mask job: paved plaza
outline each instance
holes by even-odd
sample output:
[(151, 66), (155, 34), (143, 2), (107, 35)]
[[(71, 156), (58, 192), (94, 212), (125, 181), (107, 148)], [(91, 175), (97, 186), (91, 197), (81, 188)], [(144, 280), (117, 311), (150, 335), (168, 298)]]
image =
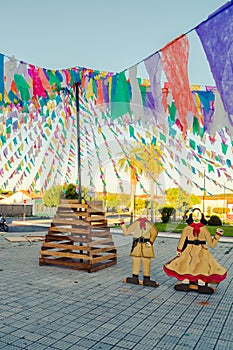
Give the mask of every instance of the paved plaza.
[(228, 271), (227, 277), (218, 287), (214, 295), (203, 295), (192, 292), (178, 292), (173, 289), (176, 280), (167, 276), (163, 270), (163, 265), (175, 256), (178, 238), (160, 234), (155, 242), (155, 250), (156, 258), (152, 260), (152, 269), (151, 278), (161, 283), (158, 289), (123, 283), (124, 277), (131, 276), (131, 260), (129, 253), (131, 248), (132, 236), (126, 237), (115, 230), (113, 237), (118, 253), (117, 265), (92, 273), (53, 266), (39, 266), (39, 253), (42, 242), (10, 242), (5, 238), (11, 234), (0, 234), (0, 349), (15, 350), (23, 349), (34, 350), (82, 350), (86, 349), (119, 350), (125, 349), (146, 350), (156, 349), (167, 350), (175, 349), (216, 350), (233, 350), (233, 242), (220, 242), (215, 249), (210, 249), (213, 255)]

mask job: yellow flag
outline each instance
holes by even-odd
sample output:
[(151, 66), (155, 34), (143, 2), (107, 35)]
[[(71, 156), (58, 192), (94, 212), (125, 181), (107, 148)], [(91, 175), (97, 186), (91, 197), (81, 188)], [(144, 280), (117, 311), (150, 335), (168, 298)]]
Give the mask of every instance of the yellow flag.
[(94, 96), (93, 87), (93, 81), (92, 77), (89, 81), (86, 94), (87, 99), (89, 99)]

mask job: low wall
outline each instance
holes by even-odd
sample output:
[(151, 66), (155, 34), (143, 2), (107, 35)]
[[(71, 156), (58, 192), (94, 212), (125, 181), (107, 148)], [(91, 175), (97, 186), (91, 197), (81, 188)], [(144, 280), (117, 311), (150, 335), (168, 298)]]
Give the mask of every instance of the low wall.
[(20, 216), (20, 217), (25, 215), (26, 216), (32, 216), (32, 205), (13, 204), (0, 204), (0, 214), (1, 212), (3, 216), (8, 217)]

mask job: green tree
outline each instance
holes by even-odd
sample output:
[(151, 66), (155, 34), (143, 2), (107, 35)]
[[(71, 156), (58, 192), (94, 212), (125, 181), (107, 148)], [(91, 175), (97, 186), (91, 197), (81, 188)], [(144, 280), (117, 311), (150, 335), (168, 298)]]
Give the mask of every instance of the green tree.
[(190, 197), (189, 206), (192, 207), (196, 205), (196, 204), (200, 204), (201, 202), (201, 201), (200, 197), (197, 196), (193, 194), (192, 193)]
[(48, 207), (56, 207), (59, 205), (60, 199), (62, 195), (63, 191), (63, 186), (61, 185), (56, 185), (58, 186), (54, 186), (45, 191), (45, 192), (42, 199), (44, 205)]
[(119, 209), (125, 208), (129, 208), (130, 200), (130, 196), (129, 194), (121, 193), (107, 193), (104, 197), (103, 193), (96, 193), (96, 200), (100, 200), (104, 203), (105, 203), (104, 207), (107, 208), (107, 207), (116, 210), (114, 211), (119, 211)]
[(201, 201), (199, 197), (189, 193), (186, 191), (180, 188), (169, 188), (169, 189), (165, 191), (166, 195), (166, 202), (170, 205), (178, 210), (179, 209), (183, 209), (184, 206), (188, 207), (186, 208), (192, 207), (196, 204), (199, 204)]
[(146, 208), (148, 203), (145, 203), (149, 201), (144, 200), (146, 199), (136, 198), (135, 201), (135, 208), (136, 212), (139, 212)]
[(119, 196), (116, 194), (112, 193), (108, 193), (106, 196), (106, 206), (111, 208), (115, 210), (113, 211), (118, 211), (118, 208), (121, 202)]
[[(72, 183), (70, 184), (69, 184), (63, 188), (64, 196), (65, 199), (79, 199), (79, 196), (76, 190), (76, 185)], [(83, 186), (81, 188), (82, 201), (80, 202), (87, 202), (85, 201), (90, 200), (90, 199), (89, 195), (88, 197), (89, 189)]]
[[(65, 186), (60, 185), (54, 186), (50, 188), (46, 191), (45, 192), (42, 199), (44, 205), (48, 207), (58, 207), (58, 206), (60, 202), (61, 198), (66, 199), (78, 199), (78, 195), (76, 191), (76, 187), (75, 184), (69, 184)], [(88, 197), (87, 198), (88, 189), (84, 187), (82, 187), (82, 197), (83, 201), (86, 201)]]

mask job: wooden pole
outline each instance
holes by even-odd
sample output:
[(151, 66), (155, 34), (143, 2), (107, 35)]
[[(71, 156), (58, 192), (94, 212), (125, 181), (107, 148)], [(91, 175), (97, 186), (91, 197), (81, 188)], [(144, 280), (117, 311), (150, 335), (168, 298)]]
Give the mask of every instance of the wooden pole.
[(80, 205), (82, 202), (82, 198), (81, 179), (81, 158), (80, 139), (80, 117), (79, 98), (79, 82), (76, 82), (75, 85), (75, 91), (76, 105), (76, 109), (77, 127), (77, 162), (78, 180), (78, 201)]

